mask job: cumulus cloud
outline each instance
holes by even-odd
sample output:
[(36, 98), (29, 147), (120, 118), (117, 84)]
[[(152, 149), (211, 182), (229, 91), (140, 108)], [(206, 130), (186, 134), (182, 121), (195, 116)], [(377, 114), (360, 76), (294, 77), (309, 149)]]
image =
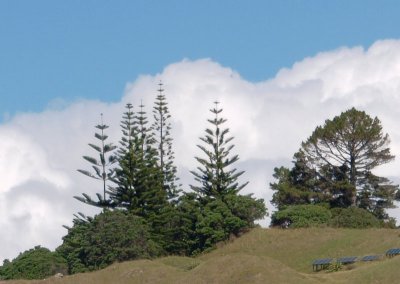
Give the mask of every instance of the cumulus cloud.
[[(60, 107), (59, 101), (50, 104), (45, 112), (19, 114), (0, 125), (0, 215), (0, 259), (15, 257), (18, 253), (39, 244), (53, 249), (61, 243), (61, 238), (66, 232), (62, 225), (70, 225), (73, 213), (80, 212), (93, 215), (97, 211), (73, 199), (73, 195), (79, 195), (83, 192), (93, 195), (101, 190), (101, 184), (78, 173), (76, 169), (88, 169), (89, 165), (82, 159), (82, 155), (95, 155), (86, 143), (94, 142), (94, 125), (98, 124), (102, 112), (105, 121), (110, 127), (108, 132), (110, 141), (117, 143), (120, 137), (119, 122), (125, 104), (130, 101), (137, 108), (142, 101), (150, 117), (158, 82), (162, 79), (172, 116), (174, 144), (179, 173), (186, 188), (193, 181), (188, 171), (196, 167), (195, 155), (201, 155), (196, 146), (207, 125), (206, 120), (211, 115), (208, 111), (216, 100), (221, 102), (235, 145), (234, 151), (240, 155), (239, 169), (247, 171), (242, 180), (251, 181), (242, 193), (251, 193), (268, 201), (273, 195), (267, 184), (272, 181), (273, 167), (282, 165), (290, 166), (293, 153), (299, 148), (301, 142), (308, 137), (317, 125), (353, 106), (381, 119), (384, 129), (392, 139), (391, 147), (394, 154), (400, 155), (400, 130), (397, 125), (400, 101), (400, 41), (386, 40), (377, 42), (367, 49), (360, 47), (349, 48), (343, 47), (333, 51), (323, 52), (295, 63), (291, 68), (280, 70), (274, 78), (256, 83), (246, 81), (235, 71), (209, 59), (192, 61), (186, 60), (167, 66), (160, 74), (143, 76), (128, 84), (119, 103), (108, 104), (103, 102), (82, 100)], [(378, 169), (379, 174), (398, 177), (399, 160)], [(400, 216), (399, 210), (391, 210), (392, 216)]]

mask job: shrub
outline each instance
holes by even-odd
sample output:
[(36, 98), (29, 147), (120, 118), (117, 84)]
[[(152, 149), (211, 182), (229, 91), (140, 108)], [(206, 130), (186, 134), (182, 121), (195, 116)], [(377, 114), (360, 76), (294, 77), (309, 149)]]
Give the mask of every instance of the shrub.
[(11, 261), (5, 260), (3, 265), (0, 269), (0, 279), (8, 280), (11, 279), (42, 279), (60, 272), (64, 274), (67, 272), (67, 264), (64, 258), (63, 258), (58, 254), (40, 246), (35, 247), (22, 253), (16, 258)]
[(232, 194), (226, 195), (223, 199), (219, 198), (203, 200), (198, 199), (196, 195), (192, 193), (185, 193), (180, 198), (176, 208), (175, 217), (171, 218), (172, 224), (175, 224), (174, 239), (170, 242), (172, 249), (167, 251), (180, 255), (194, 255), (214, 248), (217, 243), (227, 241), (230, 237), (239, 235), (256, 226), (254, 221), (263, 218), (267, 213), (263, 199), (256, 199), (249, 195), (240, 195)]
[(361, 228), (380, 227), (382, 226), (382, 222), (376, 218), (373, 214), (364, 209), (356, 207), (351, 207), (347, 208), (335, 208), (331, 209), (332, 214), (332, 218), (328, 224), (333, 227), (356, 228)]
[(199, 249), (195, 253), (208, 250), (212, 248), (219, 242), (228, 240), (231, 234), (237, 234), (246, 227), (246, 221), (232, 214), (232, 212), (226, 204), (221, 199), (215, 199), (215, 200), (208, 202), (199, 216), (196, 226), (196, 233), (199, 241), (198, 243)]
[(271, 224), (274, 226), (279, 226), (287, 223), (289, 227), (295, 228), (306, 227), (319, 226), (327, 224), (332, 216), (330, 210), (322, 206), (316, 205), (292, 205), (285, 208), (276, 212), (272, 214)]
[(229, 195), (224, 199), (227, 205), (235, 216), (246, 222), (246, 228), (251, 228), (255, 226), (255, 221), (262, 219), (266, 216), (268, 216), (267, 208), (265, 206), (263, 199), (257, 199), (249, 195)]
[(192, 255), (194, 251), (198, 250), (199, 242), (198, 236), (196, 232), (196, 224), (198, 223), (198, 219), (201, 214), (200, 205), (196, 197), (193, 193), (185, 193), (179, 198), (174, 215), (171, 219), (171, 231), (166, 237), (169, 241), (169, 247), (166, 247), (167, 252), (174, 255)]
[(138, 217), (126, 212), (117, 210), (113, 211), (106, 211), (96, 216), (88, 222), (78, 219), (74, 219), (74, 226), (69, 229), (68, 233), (63, 239), (63, 243), (57, 250), (60, 254), (64, 256), (68, 263), (68, 268), (70, 273), (74, 273), (95, 270), (103, 268), (117, 261), (123, 261), (157, 256), (161, 253), (159, 246), (151, 240), (148, 226), (143, 218)]

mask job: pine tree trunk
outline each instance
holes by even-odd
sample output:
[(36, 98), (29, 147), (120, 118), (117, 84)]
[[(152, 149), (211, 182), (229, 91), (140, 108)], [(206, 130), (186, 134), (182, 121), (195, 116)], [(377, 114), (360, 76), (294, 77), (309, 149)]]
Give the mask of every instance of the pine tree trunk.
[(351, 199), (351, 205), (352, 207), (356, 207), (357, 194), (356, 183), (356, 173), (355, 158), (353, 154), (351, 154), (350, 161), (350, 181), (353, 186), (353, 193)]

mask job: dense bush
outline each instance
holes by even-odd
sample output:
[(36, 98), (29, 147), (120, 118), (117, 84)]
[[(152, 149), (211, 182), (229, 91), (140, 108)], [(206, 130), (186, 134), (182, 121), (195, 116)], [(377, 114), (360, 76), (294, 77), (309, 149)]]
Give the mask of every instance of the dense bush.
[(288, 226), (293, 228), (308, 227), (325, 225), (328, 223), (332, 216), (331, 212), (326, 208), (322, 206), (314, 205), (292, 205), (294, 206), (289, 206), (281, 210), (276, 212), (272, 215), (271, 224), (275, 226), (279, 226), (284, 224), (288, 224)]
[(180, 197), (176, 207), (174, 209), (174, 213), (169, 223), (170, 230), (164, 234), (164, 238), (169, 241), (168, 246), (164, 246), (167, 252), (174, 255), (192, 255), (194, 251), (198, 249), (198, 237), (196, 233), (196, 225), (201, 212), (199, 203), (196, 197), (193, 193), (185, 193)]
[(67, 264), (64, 258), (56, 253), (50, 251), (49, 249), (38, 246), (20, 254), (19, 256), (11, 261), (5, 260), (3, 265), (0, 269), (0, 279), (6, 280), (11, 279), (42, 279), (46, 277), (51, 276), (57, 273), (67, 273)]
[(239, 218), (245, 222), (245, 228), (241, 228), (241, 230), (250, 228), (254, 227), (256, 219), (257, 220), (263, 219), (266, 216), (268, 216), (268, 213), (264, 203), (264, 199), (258, 199), (254, 198), (250, 195), (229, 195), (225, 197), (225, 202), (232, 212), (232, 214)]
[(223, 201), (217, 199), (208, 203), (207, 203), (202, 212), (196, 225), (196, 233), (198, 237), (199, 241), (199, 251), (202, 251), (212, 247), (217, 243), (229, 239), (230, 234), (237, 234), (241, 229), (246, 227), (246, 222), (238, 217), (232, 214), (231, 210), (228, 207)]
[(256, 199), (248, 195), (235, 195), (233, 194), (225, 196), (224, 200), (218, 198), (209, 200), (203, 204), (204, 200), (199, 200), (195, 194), (191, 193), (186, 193), (181, 196), (175, 209), (175, 213), (170, 222), (170, 226), (174, 225), (174, 229), (164, 237), (171, 240), (168, 252), (173, 254), (184, 255), (193, 255), (212, 248), (219, 242), (228, 240), (233, 235), (239, 235), (244, 232), (255, 226), (255, 220), (263, 218), (267, 214), (263, 199)]
[(232, 234), (236, 236), (255, 226), (254, 221), (262, 218), (267, 214), (263, 199), (255, 199), (251, 196), (233, 195), (234, 194), (226, 196), (224, 201), (217, 199), (208, 202), (201, 211), (196, 224), (196, 235), (198, 239), (198, 252), (214, 247), (215, 244), (219, 242), (228, 240)]
[(337, 208), (331, 209), (332, 214), (332, 218), (328, 224), (333, 227), (356, 228), (380, 227), (383, 225), (381, 221), (376, 218), (373, 214), (364, 209), (356, 207), (351, 207), (347, 208)]
[(74, 273), (94, 270), (103, 268), (117, 261), (123, 261), (141, 258), (147, 258), (156, 256), (160, 254), (160, 249), (150, 238), (149, 227), (143, 219), (123, 211), (116, 210), (111, 212), (107, 210), (88, 221), (84, 221), (79, 219), (75, 219), (73, 227), (69, 229), (68, 233), (63, 239), (63, 244), (56, 250), (68, 261), (68, 268), (70, 273)]

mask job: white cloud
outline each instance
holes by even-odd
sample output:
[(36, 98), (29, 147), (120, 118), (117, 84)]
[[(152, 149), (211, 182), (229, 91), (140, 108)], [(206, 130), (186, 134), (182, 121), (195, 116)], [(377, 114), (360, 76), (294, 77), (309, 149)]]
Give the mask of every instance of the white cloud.
[[(317, 125), (353, 106), (381, 119), (385, 130), (392, 139), (391, 148), (395, 155), (400, 156), (400, 130), (397, 125), (400, 101), (400, 41), (388, 40), (377, 42), (365, 51), (362, 47), (348, 48), (344, 47), (310, 57), (296, 63), (289, 69), (282, 69), (275, 77), (263, 82), (253, 83), (242, 79), (238, 73), (208, 59), (193, 61), (186, 60), (167, 66), (160, 74), (140, 77), (134, 82), (128, 84), (124, 95), (119, 103), (109, 104), (96, 101), (78, 101), (62, 108), (58, 102), (42, 113), (19, 114), (0, 126), (0, 215), (0, 259), (14, 257), (20, 252), (39, 244), (53, 249), (61, 243), (61, 238), (66, 232), (61, 225), (71, 223), (73, 213), (81, 211), (92, 215), (96, 210), (76, 201), (71, 197), (85, 192), (93, 195), (101, 190), (101, 184), (78, 173), (76, 168), (88, 169), (89, 165), (82, 159), (81, 155), (95, 155), (86, 144), (94, 141), (94, 126), (100, 121), (100, 113), (104, 113), (104, 121), (109, 125), (110, 141), (117, 143), (120, 135), (119, 122), (125, 103), (132, 102), (136, 109), (142, 100), (150, 116), (158, 82), (162, 79), (172, 115), (174, 141), (177, 163), (184, 184), (191, 182), (189, 171), (197, 165), (193, 156), (201, 154), (196, 146), (207, 125), (206, 120), (215, 100), (220, 101), (236, 144), (234, 151), (241, 156), (237, 167), (246, 171), (244, 179), (251, 182), (243, 193), (253, 193), (270, 201), (272, 193), (268, 188), (274, 166), (289, 165), (293, 154), (311, 133)], [(397, 177), (400, 162), (396, 161), (379, 169), (380, 174)], [(400, 217), (398, 210), (391, 213)]]

